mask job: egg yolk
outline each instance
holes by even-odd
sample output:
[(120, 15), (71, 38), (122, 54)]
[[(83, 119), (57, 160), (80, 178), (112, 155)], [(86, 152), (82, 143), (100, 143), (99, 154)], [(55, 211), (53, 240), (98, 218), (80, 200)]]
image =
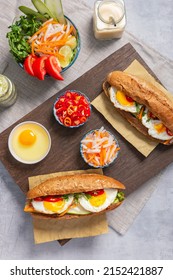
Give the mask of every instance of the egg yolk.
[(102, 205), (103, 205), (106, 200), (106, 193), (104, 192), (103, 194), (96, 196), (91, 196), (89, 199), (90, 204), (93, 206), (98, 207)]
[(158, 133), (161, 133), (165, 131), (166, 129), (166, 127), (161, 123), (157, 124), (155, 124), (154, 127)]
[(129, 101), (126, 97), (126, 96), (123, 92), (119, 91), (117, 91), (116, 96), (117, 101), (122, 105), (125, 106), (133, 106), (135, 104), (134, 101)]
[(65, 200), (63, 199), (61, 200), (60, 200), (56, 202), (52, 202), (44, 201), (43, 204), (45, 208), (46, 209), (48, 210), (56, 213), (63, 208), (65, 204)]
[(36, 140), (36, 136), (33, 132), (33, 131), (29, 129), (25, 129), (27, 130), (24, 130), (20, 133), (19, 138), (19, 142), (24, 145), (30, 146), (30, 145), (34, 144), (34, 143)]

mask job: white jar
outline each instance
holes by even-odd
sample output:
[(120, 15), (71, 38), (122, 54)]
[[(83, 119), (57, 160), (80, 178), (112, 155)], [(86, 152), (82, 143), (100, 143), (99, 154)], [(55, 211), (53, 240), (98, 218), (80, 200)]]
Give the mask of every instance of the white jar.
[(16, 100), (17, 96), (17, 91), (16, 93), (15, 85), (5, 76), (0, 74), (0, 107), (8, 107), (14, 104)]
[(108, 40), (116, 38), (121, 38), (125, 28), (126, 24), (126, 20), (125, 5), (123, 0), (104, 0), (102, 1), (96, 1), (94, 7), (93, 25), (95, 38), (97, 39), (104, 40)]

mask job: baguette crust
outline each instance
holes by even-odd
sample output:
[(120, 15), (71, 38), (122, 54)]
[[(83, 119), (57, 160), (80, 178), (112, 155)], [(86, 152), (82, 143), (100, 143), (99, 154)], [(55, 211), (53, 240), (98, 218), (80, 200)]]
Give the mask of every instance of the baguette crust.
[(142, 105), (144, 105), (168, 128), (173, 134), (173, 103), (171, 99), (166, 94), (150, 83), (142, 79), (127, 73), (120, 71), (116, 71), (109, 73), (107, 77), (107, 81), (110, 86), (115, 86), (118, 90), (122, 91), (126, 94), (132, 98), (137, 102)]
[(54, 178), (49, 179), (39, 185), (28, 191), (27, 196), (28, 199), (32, 199), (38, 197), (50, 195), (60, 195), (77, 193), (91, 191), (95, 190), (108, 188), (125, 189), (124, 185), (118, 181), (112, 178), (108, 177), (104, 175), (96, 174), (76, 174), (74, 175), (58, 176)]

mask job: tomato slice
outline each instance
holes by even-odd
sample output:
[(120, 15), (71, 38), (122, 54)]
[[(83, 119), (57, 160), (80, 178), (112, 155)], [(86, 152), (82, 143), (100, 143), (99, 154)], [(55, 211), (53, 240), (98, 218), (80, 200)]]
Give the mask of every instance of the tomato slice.
[(33, 201), (39, 201), (37, 202), (42, 201), (44, 200), (43, 197), (37, 197), (33, 199), (35, 200)]
[(57, 195), (53, 196), (48, 196), (44, 197), (44, 201), (51, 202), (56, 202), (61, 201), (64, 199), (60, 196), (55, 196)]
[(46, 61), (48, 57), (47, 56), (43, 56), (41, 57), (37, 57), (33, 63), (32, 68), (33, 68), (34, 76), (41, 80), (44, 80), (45, 74), (46, 76), (45, 61)]
[(157, 120), (158, 119), (152, 112), (148, 112), (148, 117), (152, 119)]
[(103, 194), (104, 193), (104, 189), (99, 189), (101, 190), (98, 190), (86, 192), (86, 194), (88, 194), (92, 196), (98, 196)]
[(166, 127), (166, 131), (169, 136), (173, 136), (173, 133), (167, 128)]
[(126, 95), (127, 96), (125, 96), (127, 101), (131, 102), (135, 102), (134, 101), (131, 97)]
[(24, 67), (24, 69), (29, 75), (34, 76), (33, 66), (33, 62), (34, 62), (36, 58), (34, 57), (36, 56), (30, 55), (27, 57), (26, 58), (23, 65)]
[(52, 56), (49, 56), (45, 63), (46, 71), (49, 75), (56, 79), (60, 80), (64, 80), (64, 79), (60, 73), (61, 72), (61, 68), (58, 60), (55, 56), (51, 55)]

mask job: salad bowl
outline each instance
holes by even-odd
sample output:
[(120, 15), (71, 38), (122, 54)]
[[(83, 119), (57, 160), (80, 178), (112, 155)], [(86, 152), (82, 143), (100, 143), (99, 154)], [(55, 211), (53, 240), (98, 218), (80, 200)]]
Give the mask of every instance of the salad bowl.
[[(76, 38), (76, 42), (77, 42), (76, 46), (73, 50), (73, 54), (72, 59), (71, 59), (69, 64), (65, 67), (61, 67), (61, 73), (65, 72), (68, 69), (72, 66), (78, 57), (80, 50), (81, 46), (81, 42), (80, 35), (78, 29), (71, 19), (69, 17), (65, 16), (66, 20), (68, 20), (70, 23), (72, 27), (73, 25), (73, 33)], [(18, 62), (19, 66), (22, 68), (24, 68), (24, 64), (22, 62)], [(48, 74), (45, 76), (49, 76)]]
[[(64, 15), (61, 10), (61, 18), (56, 17), (54, 8), (55, 2), (51, 1), (51, 12), (45, 4), (39, 0), (33, 2), (36, 6), (39, 12), (37, 12), (27, 7), (21, 6), (18, 8), (26, 15), (21, 15), (19, 19), (13, 22), (11, 26), (9, 26), (10, 30), (7, 35), (10, 51), (18, 64), (22, 68), (30, 75), (44, 81), (45, 76), (51, 76), (56, 79), (61, 80), (65, 79), (60, 75), (72, 66), (78, 57), (80, 50), (81, 41), (78, 29), (70, 18)], [(60, 1), (55, 1), (58, 8)], [(38, 2), (41, 6), (37, 7)]]

